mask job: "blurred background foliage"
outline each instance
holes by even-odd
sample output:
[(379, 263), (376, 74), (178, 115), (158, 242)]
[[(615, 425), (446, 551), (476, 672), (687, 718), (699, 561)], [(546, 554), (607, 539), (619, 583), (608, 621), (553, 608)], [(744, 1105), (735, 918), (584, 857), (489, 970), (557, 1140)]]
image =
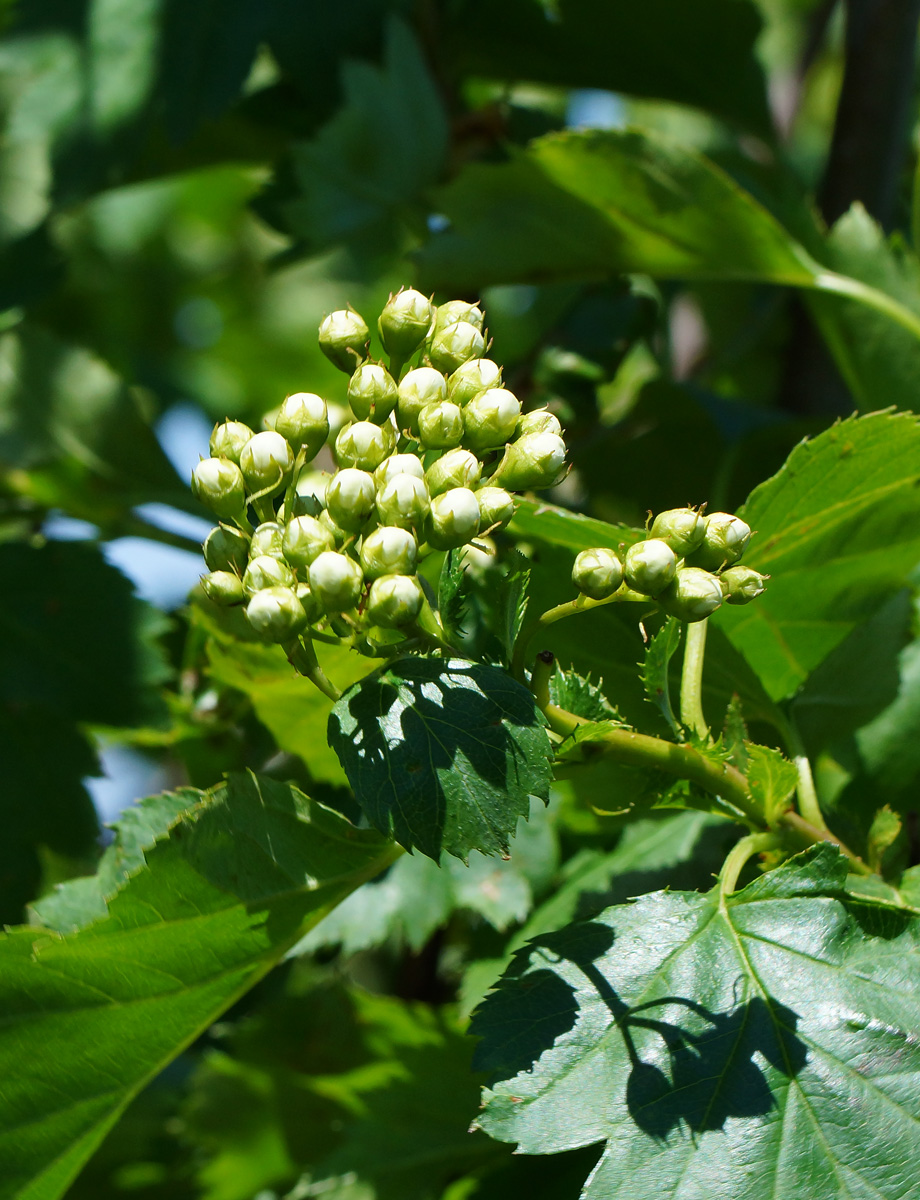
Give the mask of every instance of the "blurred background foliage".
[[(550, 404), (567, 426), (575, 467), (560, 501), (602, 519), (642, 525), (647, 510), (704, 501), (733, 510), (799, 440), (853, 409), (917, 408), (920, 362), (915, 338), (854, 303), (777, 286), (792, 242), (824, 265), (881, 287), (920, 314), (916, 162), (916, 0), (888, 4), (880, 26), (862, 0), (500, 0), (6, 0), (0, 8), (0, 712), (3, 765), (0, 918), (12, 923), (57, 880), (92, 869), (107, 835), (99, 824), (135, 798), (169, 785), (211, 786), (228, 769), (250, 766), (294, 781), (348, 814), (352, 802), (325, 740), (326, 707), (290, 675), (278, 651), (237, 643), (212, 610), (185, 602), (201, 568), (196, 548), (209, 524), (186, 485), (214, 421), (229, 415), (255, 425), (291, 391), (310, 389), (342, 403), (344, 379), (317, 350), (315, 330), (323, 314), (347, 304), (372, 315), (402, 282), (483, 302), (507, 383), (531, 406)], [(551, 809), (520, 834), (513, 860), (442, 871), (410, 858), (344, 905), (288, 965), (272, 975), (137, 1100), (73, 1188), (74, 1197), (310, 1197), (483, 1200), (519, 1186), (554, 1198), (575, 1197), (592, 1159), (583, 1151), (533, 1163), (464, 1130), (478, 1093), (453, 1003), (468, 1011), (505, 961), (507, 931), (540, 931), (539, 900), (555, 885), (570, 916), (585, 887), (609, 902), (665, 881), (705, 886), (724, 846), (721, 827), (685, 813), (657, 851), (655, 820), (636, 827), (611, 851), (611, 822), (563, 785)], [(864, 651), (891, 676), (851, 737), (819, 748), (823, 800), (859, 816), (887, 801), (908, 817), (902, 854), (916, 858), (917, 749), (898, 739), (918, 715), (916, 618), (906, 597), (880, 614)], [(656, 728), (637, 690), (638, 631), (612, 615), (602, 631), (587, 623), (562, 650), (604, 675), (629, 719)], [(635, 190), (668, 171), (700, 208), (700, 258), (673, 236), (688, 269), (671, 269), (648, 240)], [(634, 129), (640, 142), (604, 141), (590, 164), (547, 134)], [(737, 654), (714, 634), (713, 662), (738, 678)], [(424, 1140), (432, 1161), (420, 1171), (412, 1147)], [(605, 206), (620, 213), (614, 233), (597, 214)], [(363, 667), (331, 662), (343, 682)], [(629, 794), (628, 778), (595, 784)], [(765, 265), (748, 271), (739, 245)]]

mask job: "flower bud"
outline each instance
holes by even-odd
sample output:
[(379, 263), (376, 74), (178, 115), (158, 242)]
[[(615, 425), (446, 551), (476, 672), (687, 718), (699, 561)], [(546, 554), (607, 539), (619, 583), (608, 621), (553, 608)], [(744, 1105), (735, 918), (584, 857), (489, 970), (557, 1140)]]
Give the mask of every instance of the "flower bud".
[(243, 585), (238, 575), (234, 573), (222, 570), (215, 570), (210, 573), (201, 577), (202, 587), (206, 595), (212, 602), (224, 606), (228, 606), (242, 603), (245, 598)]
[(520, 403), (511, 392), (501, 388), (491, 388), (472, 399), (463, 410), (466, 444), (475, 451), (504, 446), (514, 434), (520, 415)]
[(482, 334), (477, 327), (464, 321), (459, 321), (435, 334), (430, 344), (428, 354), (430, 361), (435, 368), (446, 373), (452, 372), (469, 360), (482, 357), (485, 351), (485, 342)]
[(251, 560), (242, 579), (243, 591), (250, 597), (264, 588), (281, 587), (292, 587), (294, 583), (294, 576), (287, 564), (280, 559), (265, 554)]
[(266, 431), (254, 435), (241, 451), (240, 466), (249, 494), (261, 493), (266, 495), (280, 491), (288, 483), (293, 467), (294, 459), (290, 444), (276, 431)]
[(283, 532), (282, 548), (285, 559), (294, 567), (309, 566), (321, 552), (335, 549), (335, 539), (332, 532), (319, 520), (310, 516), (298, 516), (288, 522)]
[(510, 493), (500, 487), (486, 486), (475, 493), (480, 509), (480, 527), (483, 531), (506, 527), (514, 515), (514, 500)]
[(319, 599), (313, 592), (308, 583), (298, 582), (295, 586), (294, 591), (302, 606), (306, 615), (307, 623), (311, 625), (317, 622), (324, 614), (323, 606)]
[(369, 591), (366, 611), (368, 618), (373, 624), (386, 628), (397, 628), (413, 622), (421, 610), (424, 595), (417, 578), (412, 575), (384, 575), (373, 582)]
[(481, 331), (484, 323), (484, 315), (481, 309), (475, 304), (460, 300), (453, 300), (436, 307), (432, 337), (458, 322), (466, 322)]
[(493, 478), (511, 491), (548, 488), (557, 483), (564, 474), (566, 449), (564, 441), (559, 435), (549, 432), (525, 434), (509, 446)]
[(203, 553), (206, 564), (213, 571), (231, 571), (241, 576), (249, 560), (249, 539), (243, 532), (224, 526), (218, 526), (210, 531), (204, 543)]
[(254, 630), (263, 640), (276, 643), (287, 641), (296, 636), (307, 624), (307, 615), (295, 591), (288, 587), (277, 586), (263, 589), (253, 595), (246, 608), (246, 615)]
[(253, 435), (253, 431), (246, 425), (238, 421), (228, 420), (223, 423), (215, 425), (210, 438), (210, 452), (212, 457), (228, 459), (239, 465), (240, 455), (243, 448)]
[(447, 379), (448, 398), (462, 407), (482, 392), (492, 388), (501, 388), (502, 369), (490, 359), (476, 358), (461, 364)]
[(733, 605), (744, 605), (755, 599), (765, 591), (765, 581), (769, 576), (764, 575), (749, 567), (743, 566), (736, 566), (723, 571), (719, 579), (724, 598), (727, 603)]
[(253, 533), (249, 553), (250, 559), (265, 555), (277, 558), (283, 557), (282, 545), (283, 529), (279, 523), (271, 521), (260, 524)]
[(319, 345), (328, 358), (340, 369), (350, 374), (367, 355), (369, 344), (369, 329), (360, 315), (351, 310), (338, 310), (327, 316), (322, 322), (319, 329)]
[(407, 289), (392, 296), (384, 307), (378, 320), (378, 331), (385, 351), (393, 360), (404, 363), (419, 349), (431, 329), (435, 311), (433, 306), (427, 298), (414, 289)]
[(606, 548), (596, 548), (583, 551), (576, 556), (572, 572), (572, 581), (578, 590), (591, 599), (602, 600), (609, 598), (617, 591), (623, 581), (624, 571), (623, 565), (614, 551)]
[(274, 429), (296, 449), (303, 448), (306, 460), (312, 460), (325, 443), (329, 433), (329, 420), (326, 402), (319, 396), (313, 393), (299, 392), (287, 396), (280, 408), (275, 420)]
[(330, 482), (326, 494), (327, 511), (335, 523), (342, 529), (354, 532), (359, 531), (373, 513), (377, 494), (373, 476), (365, 471), (353, 468), (345, 468), (337, 473)]
[(246, 499), (244, 478), (239, 466), (227, 459), (221, 458), (208, 458), (199, 462), (193, 472), (191, 486), (196, 498), (212, 510), (220, 518), (231, 518), (240, 514), (245, 508)]
[(479, 504), (475, 493), (466, 488), (454, 488), (432, 499), (428, 516), (425, 523), (425, 538), (434, 549), (449, 550), (468, 543), (479, 531), (481, 518)]
[(740, 558), (750, 541), (751, 533), (750, 526), (732, 514), (716, 512), (704, 518), (705, 531), (701, 544), (693, 553), (691, 565), (712, 571), (717, 570), (726, 565), (732, 565)]
[(705, 528), (704, 522), (697, 511), (690, 508), (684, 508), (665, 511), (656, 516), (651, 528), (650, 537), (665, 540), (679, 558), (684, 558), (699, 546), (703, 539)]
[(425, 482), (412, 475), (400, 474), (391, 479), (377, 494), (376, 511), (380, 524), (388, 526), (397, 526), (407, 529), (419, 528), (429, 511), (429, 494)]
[(348, 532), (336, 523), (328, 511), (324, 510), (317, 519), (321, 525), (329, 532), (333, 539), (336, 549), (341, 548), (348, 537)]
[(691, 567), (678, 568), (675, 578), (657, 597), (658, 603), (666, 613), (683, 621), (693, 622), (705, 619), (721, 605), (723, 599), (722, 590), (718, 578), (704, 570)]
[(408, 372), (398, 385), (397, 422), (400, 429), (407, 430), (416, 435), (418, 429), (418, 419), (421, 412), (428, 404), (441, 402), (447, 398), (447, 384), (442, 374), (430, 367), (422, 367)]
[(458, 448), (449, 451), (436, 460), (425, 473), (425, 479), (431, 496), (439, 495), (453, 488), (459, 487), (472, 489), (478, 484), (482, 468), (480, 460), (468, 450)]
[(425, 479), (425, 472), (423, 464), (415, 454), (394, 454), (383, 462), (374, 473), (374, 477), (378, 490), (382, 488), (392, 479), (401, 474), (408, 474), (420, 479)]
[(358, 421), (370, 421), (379, 425), (384, 423), (396, 407), (398, 395), (396, 382), (385, 368), (378, 364), (367, 362), (358, 367), (349, 381), (347, 393), (351, 409)]
[(630, 588), (645, 595), (656, 596), (674, 579), (677, 568), (677, 557), (672, 549), (662, 539), (648, 539), (631, 546), (626, 552), (624, 568), (625, 579)]
[(517, 424), (515, 438), (531, 433), (550, 432), (562, 436), (562, 426), (557, 417), (547, 409), (543, 408), (522, 414)]
[(340, 432), (335, 441), (335, 457), (340, 467), (351, 467), (371, 473), (392, 453), (396, 443), (396, 435), (391, 422), (380, 426), (369, 421), (359, 421), (346, 426)]
[(325, 611), (331, 613), (344, 611), (355, 607), (361, 597), (364, 585), (363, 575), (358, 564), (344, 554), (327, 551), (318, 556), (309, 567), (309, 582), (311, 590), (322, 604)]
[(388, 574), (406, 575), (415, 573), (417, 561), (417, 542), (412, 533), (404, 528), (391, 526), (380, 526), (363, 539), (360, 557), (365, 578), (374, 579)]
[(462, 411), (459, 406), (448, 401), (443, 401), (438, 403), (427, 405), (420, 413), (418, 419), (419, 440), (425, 448), (440, 449), (458, 446), (464, 434), (464, 424)]

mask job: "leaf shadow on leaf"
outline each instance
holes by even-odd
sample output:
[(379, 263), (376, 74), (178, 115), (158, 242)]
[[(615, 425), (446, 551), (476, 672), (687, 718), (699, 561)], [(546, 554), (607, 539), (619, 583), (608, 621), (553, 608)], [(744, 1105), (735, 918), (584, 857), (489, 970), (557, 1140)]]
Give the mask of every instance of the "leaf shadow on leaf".
[[(490, 1078), (507, 1080), (534, 1067), (540, 1057), (576, 1025), (580, 1009), (574, 988), (549, 967), (527, 970), (527, 963), (540, 954), (554, 964), (565, 958), (581, 970), (611, 1014), (623, 1041), (630, 1068), (625, 1091), (626, 1106), (634, 1123), (649, 1136), (662, 1141), (681, 1126), (696, 1134), (723, 1128), (727, 1119), (763, 1116), (776, 1104), (759, 1059), (791, 1079), (804, 1067), (808, 1051), (796, 1032), (799, 1020), (796, 1012), (768, 997), (754, 996), (726, 1012), (715, 1012), (691, 999), (666, 994), (632, 1007), (622, 1000), (595, 962), (611, 952), (615, 931), (601, 923), (585, 922), (579, 926), (533, 939), (518, 954), (501, 988), (486, 999), (479, 1013), (487, 1011), (492, 1041), (497, 1024), (504, 1029), (501, 1044), (475, 1056), (473, 1068), (490, 1072)], [(655, 1018), (652, 1009), (685, 1009), (688, 1022)], [(476, 1014), (470, 1032), (478, 1033)]]

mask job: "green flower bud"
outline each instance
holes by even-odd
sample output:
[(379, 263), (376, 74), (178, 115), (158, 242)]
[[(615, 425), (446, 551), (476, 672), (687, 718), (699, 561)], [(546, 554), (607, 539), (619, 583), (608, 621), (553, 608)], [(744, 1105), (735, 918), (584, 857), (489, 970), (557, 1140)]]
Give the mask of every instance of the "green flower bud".
[(283, 557), (282, 542), (284, 530), (278, 522), (264, 522), (258, 526), (253, 534), (249, 551), (250, 559), (265, 555), (277, 558)]
[(602, 600), (609, 598), (617, 591), (623, 581), (624, 571), (623, 565), (616, 553), (608, 548), (596, 548), (583, 551), (576, 556), (572, 572), (572, 581), (578, 590), (591, 599)]
[(306, 582), (298, 582), (295, 587), (295, 593), (305, 612), (308, 624), (314, 624), (324, 616), (323, 606), (319, 599), (313, 592)]
[(502, 369), (490, 359), (479, 358), (467, 361), (455, 370), (447, 379), (448, 398), (462, 407), (469, 403), (474, 397), (491, 388), (501, 388)]
[(744, 566), (736, 566), (723, 571), (719, 579), (724, 598), (727, 603), (733, 605), (744, 605), (755, 599), (765, 591), (765, 581), (769, 576), (761, 574), (752, 568)]
[(500, 487), (486, 486), (475, 493), (480, 507), (480, 526), (482, 530), (494, 530), (498, 528), (504, 528), (510, 521), (514, 514), (514, 500), (510, 493)]
[(309, 566), (321, 552), (335, 549), (335, 539), (331, 530), (318, 519), (306, 515), (293, 518), (284, 528), (282, 545), (284, 557), (294, 567)]
[(458, 448), (449, 451), (443, 455), (430, 466), (425, 474), (425, 478), (430, 496), (439, 495), (453, 488), (459, 487), (473, 489), (479, 481), (482, 467), (480, 460), (468, 450)]
[(422, 367), (408, 372), (400, 382), (398, 388), (397, 421), (399, 428), (417, 435), (419, 414), (429, 404), (441, 402), (447, 398), (447, 384), (442, 374), (430, 367)]
[(444, 401), (428, 405), (420, 413), (418, 419), (419, 440), (424, 447), (431, 449), (442, 449), (458, 445), (464, 435), (464, 424), (462, 410), (456, 405), (448, 401)]
[(718, 578), (704, 570), (691, 567), (678, 568), (675, 578), (657, 597), (658, 602), (665, 612), (683, 621), (693, 622), (705, 619), (721, 605), (723, 599), (722, 590)]
[(381, 524), (387, 526), (396, 526), (408, 529), (416, 529), (421, 525), (429, 511), (429, 493), (425, 482), (412, 475), (400, 474), (391, 479), (377, 494), (376, 505), (377, 516)]
[(437, 306), (432, 333), (432, 338), (442, 331), (459, 322), (464, 322), (473, 326), (478, 330), (482, 331), (484, 320), (484, 315), (481, 309), (475, 304), (460, 300), (453, 300)]
[(333, 539), (336, 549), (341, 548), (348, 536), (348, 532), (338, 525), (328, 511), (324, 510), (317, 519), (322, 526), (329, 532)]
[(275, 428), (275, 422), (277, 417), (280, 412), (280, 404), (262, 415), (260, 422), (260, 431), (273, 431)]
[(375, 482), (379, 490), (399, 474), (408, 474), (420, 479), (425, 479), (425, 472), (423, 464), (417, 456), (412, 454), (395, 454), (390, 457), (379, 466), (374, 473)]
[(453, 372), (465, 362), (482, 357), (485, 351), (485, 342), (482, 334), (478, 328), (464, 321), (460, 321), (435, 334), (431, 342), (428, 353), (432, 365), (440, 371), (447, 373)]
[(326, 494), (327, 511), (333, 520), (341, 529), (356, 532), (362, 528), (374, 511), (377, 494), (373, 476), (365, 471), (350, 467), (339, 471), (330, 482)]
[(193, 472), (191, 486), (196, 498), (212, 510), (218, 517), (226, 519), (237, 516), (245, 510), (246, 495), (245, 482), (239, 466), (227, 459), (219, 458), (208, 458), (199, 462)]
[(385, 575), (372, 583), (369, 593), (366, 611), (368, 618), (373, 624), (386, 628), (398, 628), (414, 621), (420, 612), (424, 598), (422, 589), (416, 577), (404, 575)]
[(515, 436), (519, 437), (531, 433), (550, 432), (562, 436), (562, 426), (557, 417), (547, 409), (543, 408), (522, 414), (516, 427)]
[(358, 564), (344, 554), (327, 551), (318, 556), (309, 567), (309, 584), (312, 591), (322, 604), (325, 611), (332, 613), (345, 611), (356, 606), (362, 595), (364, 584), (362, 572)]
[(249, 494), (261, 493), (267, 495), (279, 492), (286, 486), (294, 466), (294, 458), (290, 445), (280, 434), (274, 431), (266, 431), (254, 435), (241, 451), (240, 466)]
[(293, 574), (287, 564), (280, 559), (265, 554), (251, 560), (242, 579), (243, 591), (250, 597), (262, 589), (276, 587), (292, 587), (295, 583)]
[(241, 576), (249, 560), (249, 538), (242, 532), (228, 527), (218, 526), (211, 530), (206, 539), (203, 548), (204, 560), (211, 571), (231, 571)]
[(353, 467), (363, 471), (372, 472), (394, 451), (396, 440), (396, 433), (391, 423), (379, 425), (369, 421), (359, 421), (346, 426), (340, 432), (335, 441), (335, 457), (340, 467)]
[(565, 462), (566, 448), (563, 439), (559, 435), (549, 432), (525, 434), (509, 446), (493, 478), (511, 491), (548, 488), (558, 482), (565, 473)]
[(275, 420), (274, 429), (296, 449), (303, 448), (306, 460), (312, 460), (325, 443), (329, 433), (329, 420), (326, 402), (319, 396), (313, 393), (299, 392), (287, 396), (280, 408)]
[(245, 445), (253, 436), (253, 432), (247, 425), (238, 421), (228, 420), (223, 423), (215, 425), (210, 438), (210, 452), (212, 457), (228, 459), (239, 465), (241, 451)]
[(391, 295), (378, 320), (378, 329), (381, 341), (387, 354), (396, 361), (404, 363), (416, 352), (425, 340), (432, 326), (435, 311), (433, 306), (427, 298), (413, 288)]
[(504, 446), (514, 434), (520, 415), (520, 403), (511, 392), (500, 388), (491, 388), (475, 397), (463, 409), (466, 443), (475, 451)]
[(370, 336), (368, 327), (360, 315), (350, 310), (338, 310), (327, 316), (322, 322), (319, 328), (319, 345), (328, 358), (338, 367), (350, 375), (359, 363), (367, 357)]
[(707, 570), (714, 571), (726, 565), (732, 565), (741, 557), (750, 540), (751, 532), (750, 527), (743, 521), (731, 514), (717, 512), (704, 517), (705, 530), (702, 542), (692, 555), (691, 565)]
[(449, 550), (468, 543), (479, 531), (481, 518), (479, 504), (475, 493), (468, 488), (455, 488), (432, 498), (429, 513), (425, 523), (426, 539), (433, 548), (440, 550)]
[(299, 598), (294, 590), (288, 587), (277, 586), (263, 589), (253, 595), (246, 608), (246, 615), (254, 630), (263, 640), (275, 643), (287, 641), (296, 636), (307, 624), (307, 615)]
[(201, 577), (202, 587), (206, 595), (212, 602), (224, 606), (228, 606), (242, 603), (245, 598), (243, 585), (238, 575), (224, 570), (216, 570)]
[(360, 557), (365, 579), (375, 579), (387, 574), (406, 575), (415, 573), (417, 561), (417, 542), (412, 533), (404, 528), (391, 526), (380, 526), (363, 539)]
[(379, 425), (384, 423), (396, 407), (398, 395), (396, 382), (383, 366), (373, 363), (363, 363), (354, 373), (349, 382), (347, 392), (351, 409), (358, 421), (370, 421)]
[(650, 537), (663, 539), (680, 558), (684, 558), (699, 546), (703, 539), (705, 528), (704, 522), (699, 513), (690, 508), (684, 508), (665, 511), (656, 516), (651, 528)]
[(632, 589), (645, 595), (656, 596), (666, 588), (675, 577), (678, 559), (673, 550), (662, 539), (648, 539), (631, 546), (626, 552), (624, 573), (627, 584)]

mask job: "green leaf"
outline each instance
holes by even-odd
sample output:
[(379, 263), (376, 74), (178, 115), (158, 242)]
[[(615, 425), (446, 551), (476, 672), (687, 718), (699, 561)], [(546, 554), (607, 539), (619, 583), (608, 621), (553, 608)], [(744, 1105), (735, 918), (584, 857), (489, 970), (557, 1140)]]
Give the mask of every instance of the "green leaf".
[(901, 831), (902, 825), (901, 818), (888, 806), (886, 805), (877, 810), (869, 830), (867, 841), (867, 858), (869, 866), (877, 873), (881, 874), (882, 863), (885, 853), (893, 844)]
[(535, 539), (551, 545), (564, 547), (575, 552), (596, 547), (617, 549), (622, 545), (628, 546), (645, 537), (645, 531), (597, 520), (548, 503), (518, 499), (510, 532), (522, 539), (529, 540)]
[(676, 718), (671, 704), (669, 674), (670, 663), (679, 645), (681, 636), (681, 623), (675, 618), (669, 617), (647, 645), (642, 672), (642, 678), (648, 699), (659, 709), (676, 739), (683, 740), (682, 732)]
[(530, 942), (474, 1019), (473, 1031), (483, 1038), (476, 1063), (493, 1074), (480, 1127), (526, 1154), (546, 1154), (606, 1140), (607, 1148), (584, 1193), (585, 1198), (642, 1200), (680, 1191), (728, 1200), (835, 1200), (842, 1195), (904, 1200), (920, 1167), (920, 1054), (912, 1033), (920, 1019), (920, 925), (906, 915), (845, 900), (846, 862), (828, 846), (810, 850), (721, 903), (717, 893), (657, 893)]
[(521, 630), (529, 603), (529, 594), (531, 574), (526, 561), (519, 553), (514, 553), (507, 572), (500, 584), (498, 609), (499, 637), (507, 658), (511, 659), (517, 638)]
[(596, 687), (590, 680), (590, 676), (584, 677), (572, 670), (563, 671), (557, 662), (549, 687), (552, 703), (576, 715), (592, 721), (611, 719), (618, 719), (617, 711), (607, 698), (602, 689), (603, 681)]
[(298, 240), (312, 254), (341, 242), (374, 237), (396, 239), (404, 216), (420, 204), (423, 192), (439, 178), (446, 155), (448, 130), (442, 101), (413, 33), (395, 16), (389, 22), (383, 66), (379, 68), (360, 61), (346, 61), (342, 69), (346, 104), (312, 141), (294, 146), (280, 176), (257, 202), (260, 213)]
[(419, 255), (423, 285), (458, 293), (496, 283), (544, 282), (639, 272), (658, 277), (766, 281), (802, 287), (814, 285), (816, 267), (798, 244), (767, 211), (716, 166), (680, 144), (634, 131), (586, 131), (545, 136), (501, 165), (470, 165), (436, 196), (436, 208), (450, 221), (443, 231), (433, 235)]
[(639, 96), (665, 99), (705, 109), (768, 136), (771, 129), (761, 68), (753, 51), (762, 23), (755, 6), (730, 0), (699, 0), (690, 8), (679, 0), (649, 0), (641, 6), (559, 0), (550, 8), (534, 0), (506, 0), (499, 6), (480, 0), (460, 6), (450, 28), (450, 44), (457, 47), (461, 64), (469, 73), (502, 81), (518, 79), (568, 87), (604, 89)]
[(917, 485), (920, 480), (920, 426), (911, 414), (877, 413), (844, 421), (795, 449), (781, 470), (753, 492), (740, 513), (756, 532), (744, 562), (772, 576), (764, 595), (743, 609), (723, 606), (713, 618), (747, 659), (773, 700), (790, 696), (845, 637), (905, 585), (920, 556), (920, 508), (917, 504)]
[(920, 740), (914, 734), (920, 726), (920, 641), (914, 641), (902, 651), (899, 660), (899, 682), (897, 696), (887, 708), (857, 732), (856, 739), (861, 761), (866, 771), (877, 778), (882, 786), (891, 789), (901, 789), (909, 786), (920, 770)]
[(798, 773), (795, 765), (774, 749), (753, 743), (745, 743), (747, 766), (745, 772), (751, 793), (761, 806), (765, 814), (768, 825), (772, 826), (785, 809), (789, 807), (788, 803), (798, 783)]
[(361, 807), (372, 824), (410, 849), (415, 847), (436, 860), (443, 850), (464, 860), (473, 848), (488, 854), (505, 853), (518, 818), (529, 811), (529, 796), (548, 798), (551, 746), (530, 691), (498, 668), (457, 659), (406, 658), (386, 666), (347, 691), (331, 710), (328, 739), (337, 753)]
[(467, 612), (465, 552), (461, 549), (449, 551), (444, 558), (438, 584), (437, 600), (439, 617), (449, 638), (462, 635), (464, 618)]
[(393, 853), (372, 831), (361, 831), (288, 786), (251, 776), (231, 778), (171, 828), (167, 837), (146, 852), (146, 863), (110, 901), (106, 919), (65, 937), (33, 928), (11, 930), (0, 942), (0, 1001), (6, 1017), (0, 1035), (0, 1062), (5, 1083), (0, 1102), (0, 1196), (5, 1200), (52, 1200), (60, 1196), (133, 1095), (276, 963), (299, 936), (360, 883), (386, 866)]

